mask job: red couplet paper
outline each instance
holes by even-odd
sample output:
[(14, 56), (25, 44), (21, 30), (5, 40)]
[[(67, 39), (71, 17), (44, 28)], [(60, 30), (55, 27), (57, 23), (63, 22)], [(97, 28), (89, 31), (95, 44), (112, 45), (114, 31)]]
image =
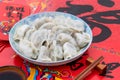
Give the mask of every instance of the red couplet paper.
[(3, 40), (8, 40), (8, 35), (10, 30), (16, 22), (17, 22), (23, 18), (29, 15), (30, 14), (30, 10), (29, 6), (24, 5), (20, 4), (8, 3), (0, 3), (0, 11), (1, 9), (0, 14), (0, 39)]

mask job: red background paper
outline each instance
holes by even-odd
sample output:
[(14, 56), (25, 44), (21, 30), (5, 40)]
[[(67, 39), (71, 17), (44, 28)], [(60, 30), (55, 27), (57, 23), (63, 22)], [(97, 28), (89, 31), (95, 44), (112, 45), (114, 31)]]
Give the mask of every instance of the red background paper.
[(0, 37), (1, 35), (0, 39), (3, 40), (8, 40), (8, 35), (9, 31), (14, 24), (23, 18), (29, 15), (30, 15), (30, 10), (29, 6), (24, 5), (20, 4), (10, 3), (0, 3), (0, 10), (3, 10), (1, 11), (0, 12)]
[(0, 47), (0, 66), (9, 65), (14, 65), (20, 67), (25, 71), (28, 78), (28, 80), (38, 80), (43, 77), (45, 78), (43, 80), (49, 79), (52, 80), (74, 80), (74, 79), (83, 69), (87, 67), (85, 63), (86, 58), (90, 57), (88, 56), (95, 58), (93, 59), (97, 59), (100, 55), (104, 56), (104, 60), (100, 63), (108, 65), (107, 66), (106, 74), (103, 74), (101, 75), (95, 70), (88, 76), (84, 79), (87, 80), (120, 80), (120, 71), (119, 73), (120, 67), (120, 46), (119, 48), (120, 41), (119, 43), (120, 38), (119, 33), (120, 35), (120, 27), (119, 29), (120, 21), (120, 4), (119, 6), (120, 1), (118, 0), (72, 0), (26, 0), (2, 0), (2, 2), (7, 3), (13, 3), (25, 5), (29, 6), (31, 10), (31, 14), (47, 11), (60, 11), (70, 13), (79, 17), (86, 21), (92, 30), (93, 34), (93, 40), (92, 44), (88, 50), (86, 51), (84, 55), (77, 60), (68, 64), (63, 65), (55, 67), (45, 67), (32, 64), (29, 63), (25, 61), (15, 54), (15, 53), (10, 46), (9, 43), (5, 44), (2, 44), (3, 42), (0, 43), (0, 45), (5, 46), (5, 48)]

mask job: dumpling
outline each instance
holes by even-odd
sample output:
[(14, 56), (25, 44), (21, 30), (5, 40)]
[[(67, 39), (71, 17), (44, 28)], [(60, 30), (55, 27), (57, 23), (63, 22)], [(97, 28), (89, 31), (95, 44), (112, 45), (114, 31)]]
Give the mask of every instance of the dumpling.
[[(51, 21), (58, 25), (63, 25), (64, 24), (66, 19), (64, 18), (66, 17), (62, 16), (58, 15), (60, 16), (55, 16), (53, 20)], [(61, 21), (61, 19), (62, 19), (62, 20)]]
[(87, 45), (90, 41), (90, 35), (88, 33), (82, 32), (84, 33), (75, 33), (75, 35), (74, 35), (76, 39), (76, 41), (80, 48), (81, 46), (81, 48)]
[(19, 43), (19, 50), (26, 56), (30, 58), (36, 59), (37, 57), (38, 51), (34, 46), (32, 43), (27, 40), (23, 39), (21, 39)]
[[(56, 16), (53, 21), (55, 24), (64, 26), (65, 27), (69, 29), (70, 30), (71, 28), (71, 30), (79, 32), (84, 31), (84, 22), (83, 22), (79, 20), (75, 20), (71, 19), (71, 17), (57, 16)], [(62, 19), (64, 20), (59, 20)]]
[(56, 35), (57, 37), (56, 33), (54, 33), (50, 31), (48, 35), (47, 42), (48, 40), (48, 45), (52, 44), (53, 40), (56, 40)]
[(39, 55), (37, 59), (37, 61), (50, 62), (52, 61), (50, 57), (49, 58), (49, 53), (47, 47), (43, 46), (41, 46), (39, 51)]
[(22, 37), (24, 37), (26, 32), (29, 28), (29, 25), (23, 25), (19, 27), (15, 30), (15, 32), (14, 37), (13, 35), (14, 40), (19, 40), (24, 38)]
[(50, 22), (46, 23), (45, 23), (42, 25), (41, 26), (39, 29), (51, 29), (56, 25), (54, 23)]
[(67, 59), (69, 59), (75, 56), (76, 54), (77, 56), (77, 51), (76, 47), (72, 44), (68, 42), (66, 42), (63, 46), (63, 50), (64, 52), (63, 53), (65, 61)]
[(57, 41), (55, 40), (54, 39), (52, 45), (51, 45), (49, 50), (50, 54), (50, 57), (52, 60), (53, 61), (63, 60), (64, 56), (63, 58), (63, 52), (62, 45), (61, 47), (58, 43), (57, 45)]
[(37, 18), (33, 23), (33, 24), (37, 30), (38, 29), (42, 26), (40, 25), (43, 25), (44, 23), (51, 22), (52, 21), (52, 17), (41, 17), (43, 18)]
[(61, 44), (64, 44), (65, 42), (69, 42), (76, 46), (77, 46), (76, 41), (75, 41), (73, 37), (72, 39), (72, 36), (68, 34), (64, 33), (60, 33), (59, 35), (58, 33), (57, 40), (61, 42)]
[(69, 24), (67, 24), (70, 28), (74, 30), (79, 32), (83, 32), (85, 28), (84, 27), (85, 23), (84, 25), (84, 22), (77, 20), (68, 20), (69, 22)]
[(62, 46), (58, 45), (56, 45), (55, 49), (54, 47), (54, 52), (56, 55), (57, 61), (62, 60), (64, 59), (63, 50)]
[(57, 34), (62, 33), (72, 34), (72, 32), (75, 32), (73, 30), (69, 28), (62, 25), (57, 25), (53, 27), (51, 31)]
[(24, 38), (25, 39), (26, 39), (30, 41), (30, 35), (36, 30), (33, 28), (29, 28), (26, 32)]
[(48, 35), (50, 32), (51, 31), (46, 29), (43, 29), (35, 31), (31, 34), (30, 41), (37, 47), (43, 46), (41, 45), (47, 40), (48, 36)]

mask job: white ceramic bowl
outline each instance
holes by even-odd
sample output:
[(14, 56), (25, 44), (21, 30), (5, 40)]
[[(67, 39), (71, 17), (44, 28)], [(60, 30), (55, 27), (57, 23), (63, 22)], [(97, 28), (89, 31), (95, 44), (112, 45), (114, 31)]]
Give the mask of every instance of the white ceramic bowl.
[[(15, 24), (12, 28), (9, 33), (9, 41), (11, 46), (16, 53), (17, 54), (24, 59), (31, 63), (44, 66), (56, 66), (68, 63), (73, 61), (77, 59), (82, 56), (85, 52), (90, 46), (92, 42), (92, 37), (93, 39), (92, 34), (92, 32), (89, 26), (88, 25), (88, 24), (81, 19), (73, 15), (67, 13), (57, 12), (41, 12), (43, 13), (39, 13), (31, 15), (21, 20)], [(79, 20), (83, 22), (84, 23), (85, 23), (85, 27), (84, 25), (85, 29), (85, 30), (89, 35), (90, 33), (90, 41), (87, 46), (86, 46), (80, 50), (81, 53), (72, 58), (67, 60), (63, 60), (54, 62), (43, 62), (37, 61), (27, 57), (22, 54), (21, 53), (19, 50), (19, 49), (16, 43), (13, 38), (13, 36), (15, 32), (16, 29), (20, 26), (24, 24), (26, 24), (30, 25), (32, 21), (33, 22), (36, 18), (40, 17), (39, 18), (43, 16), (50, 16), (54, 17), (55, 16), (59, 16), (57, 15), (62, 15), (66, 17), (70, 17), (74, 20)]]

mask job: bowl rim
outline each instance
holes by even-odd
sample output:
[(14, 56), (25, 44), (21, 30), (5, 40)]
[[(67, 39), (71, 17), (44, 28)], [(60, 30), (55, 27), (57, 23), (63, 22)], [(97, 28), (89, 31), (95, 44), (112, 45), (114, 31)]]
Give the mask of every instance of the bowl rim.
[[(90, 46), (92, 42), (93, 38), (92, 30), (91, 29), (89, 25), (82, 19), (76, 16), (69, 13), (59, 12), (54, 11), (51, 11), (47, 12), (43, 12), (32, 14), (22, 19), (16, 23), (14, 25), (11, 29), (9, 33), (9, 41), (12, 48), (16, 53), (18, 55), (22, 58), (26, 60), (31, 63), (45, 66), (53, 66), (65, 64), (73, 61), (77, 59), (85, 53)], [(17, 24), (25, 20), (29, 17), (30, 18), (34, 16), (41, 15), (44, 14), (57, 14), (66, 15), (72, 17), (76, 19), (84, 22), (85, 26), (89, 29), (90, 35), (90, 42), (87, 44), (86, 48), (83, 49), (85, 50), (81, 51), (83, 52), (69, 59), (57, 61), (49, 62), (44, 62), (35, 60), (23, 55), (22, 53), (21, 55), (21, 52), (17, 50), (14, 46), (11, 41), (13, 38), (12, 37), (14, 36), (11, 36), (12, 32), (15, 27), (17, 27)]]

